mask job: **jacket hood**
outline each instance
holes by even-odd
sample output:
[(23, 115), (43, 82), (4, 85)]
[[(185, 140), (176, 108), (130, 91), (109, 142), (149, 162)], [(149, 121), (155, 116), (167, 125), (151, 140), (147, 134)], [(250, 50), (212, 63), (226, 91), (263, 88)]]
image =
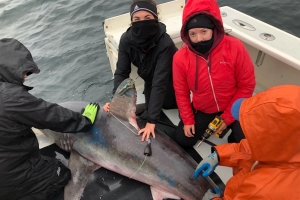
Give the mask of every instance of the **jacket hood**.
[(29, 50), (21, 43), (18, 40), (10, 38), (0, 39), (0, 82), (5, 82), (19, 85), (23, 86), (23, 76), (29, 72), (34, 73), (39, 73), (40, 71), (35, 63)]
[(214, 23), (215, 27), (213, 31), (214, 37), (214, 43), (211, 48), (209, 52), (213, 49), (220, 43), (223, 38), (225, 33), (221, 16), (220, 10), (218, 4), (215, 0), (188, 0), (184, 8), (183, 13), (182, 20), (181, 37), (184, 43), (188, 45), (189, 49), (191, 49), (194, 53), (199, 54), (195, 49), (191, 46), (188, 34), (188, 31), (186, 30), (187, 22), (194, 16), (199, 14), (203, 14), (208, 16)]
[(291, 163), (300, 162), (300, 125), (299, 121), (300, 117), (300, 86), (292, 85), (283, 85), (271, 88), (252, 97), (243, 101), (241, 104), (239, 117), (241, 125), (252, 152), (252, 159), (262, 162), (276, 162), (278, 163), (287, 162)]

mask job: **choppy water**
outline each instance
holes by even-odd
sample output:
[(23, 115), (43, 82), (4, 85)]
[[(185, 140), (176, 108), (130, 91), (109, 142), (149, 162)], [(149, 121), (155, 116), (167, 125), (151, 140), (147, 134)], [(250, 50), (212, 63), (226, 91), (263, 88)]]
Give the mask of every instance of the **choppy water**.
[[(9, 37), (15, 38), (22, 42), (32, 52), (34, 59), (41, 70), (40, 75), (31, 75), (25, 84), (36, 87), (31, 93), (50, 102), (58, 102), (74, 100), (84, 100), (92, 102), (98, 101), (104, 103), (111, 97), (111, 93), (113, 82), (105, 47), (104, 40), (105, 36), (102, 25), (104, 19), (128, 12), (131, 1), (127, 0), (59, 0), (55, 1), (45, 0), (0, 0), (0, 38)], [(298, 0), (251, 0), (233, 0), (229, 2), (225, 0), (218, 0), (220, 6), (229, 6), (290, 33), (300, 38), (300, 9)], [(157, 4), (167, 2), (167, 0), (156, 0)]]

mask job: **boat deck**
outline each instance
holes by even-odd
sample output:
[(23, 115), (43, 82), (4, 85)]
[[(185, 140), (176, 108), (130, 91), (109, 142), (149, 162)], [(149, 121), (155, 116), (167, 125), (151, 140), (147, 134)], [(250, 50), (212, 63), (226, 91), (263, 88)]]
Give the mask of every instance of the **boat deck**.
[[(246, 47), (251, 57), (254, 64), (257, 84), (255, 89), (255, 93), (259, 92), (276, 85), (287, 84), (293, 84), (300, 85), (300, 53), (299, 49), (300, 43), (300, 39), (292, 35), (254, 18), (224, 5), (224, 7), (220, 7), (225, 30), (228, 34), (240, 39)], [(112, 73), (115, 71), (118, 54), (118, 44), (121, 36), (130, 25), (130, 20), (129, 13), (111, 18), (105, 20), (104, 29), (106, 36), (105, 43)], [(159, 20), (167, 26), (167, 32), (171, 37), (179, 49), (183, 44), (180, 37), (180, 31), (182, 23), (182, 11), (186, 0), (176, 0), (158, 5)], [(144, 193), (145, 199), (149, 192), (149, 188), (145, 186), (147, 189), (138, 191), (129, 189), (121, 190), (121, 198), (115, 193), (111, 193), (101, 199), (122, 199), (122, 195), (129, 194), (125, 192), (133, 193), (130, 199), (141, 199), (139, 195)], [(40, 146), (42, 150), (48, 149), (57, 155), (61, 155), (53, 142), (40, 132), (35, 130)], [(232, 168), (218, 166), (215, 171), (221, 181), (225, 184), (232, 175)], [(178, 109), (167, 110), (163, 109), (163, 112), (174, 125), (179, 124)], [(211, 153), (211, 145), (204, 143), (199, 147), (194, 147), (195, 151), (202, 157), (205, 157)], [(144, 102), (144, 95), (142, 94), (143, 86), (143, 80), (140, 78), (136, 80), (137, 94), (137, 104)], [(222, 144), (227, 143), (228, 133), (224, 138), (220, 139), (213, 136), (207, 140), (215, 144)], [(133, 182), (128, 183), (126, 177), (124, 179), (120, 178), (118, 182), (114, 182), (115, 185), (123, 182), (137, 188), (144, 187), (144, 185)], [(106, 173), (114, 177), (119, 175), (105, 171), (96, 173), (97, 178), (104, 177)], [(130, 77), (134, 79), (138, 77), (134, 65)], [(109, 190), (114, 187), (110, 185), (107, 190)], [(81, 199), (91, 199), (86, 196)], [(102, 174), (97, 177), (97, 173)], [(91, 180), (90, 184), (95, 184)], [(87, 186), (87, 190), (92, 189)], [(101, 184), (107, 184), (102, 181)], [(99, 185), (98, 189), (103, 187)], [(54, 200), (61, 199), (60, 197)]]

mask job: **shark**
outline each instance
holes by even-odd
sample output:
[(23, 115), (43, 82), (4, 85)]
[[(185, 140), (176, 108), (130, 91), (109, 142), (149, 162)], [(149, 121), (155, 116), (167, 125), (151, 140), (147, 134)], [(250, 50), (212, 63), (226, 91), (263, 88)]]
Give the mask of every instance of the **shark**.
[[(138, 134), (139, 127), (144, 127), (146, 122), (142, 120), (138, 120), (135, 113), (136, 109), (136, 89), (133, 79), (128, 78), (121, 83), (113, 97), (110, 104), (110, 110), (107, 114), (100, 106), (95, 122), (89, 132), (75, 133), (60, 133), (47, 129), (39, 130), (49, 137), (63, 150), (70, 152), (70, 156), (68, 166), (71, 171), (72, 177), (64, 190), (64, 200), (79, 200), (83, 193), (85, 187), (89, 178), (94, 171), (102, 167), (127, 177), (149, 185), (154, 200), (161, 200), (167, 198), (176, 199), (193, 200), (202, 199), (206, 191), (214, 188), (209, 180), (201, 177), (197, 179), (193, 178), (193, 173), (197, 166), (197, 162), (168, 136), (160, 130), (155, 128), (156, 138), (142, 143), (141, 138)], [(77, 101), (60, 103), (61, 106), (80, 113), (89, 102)]]

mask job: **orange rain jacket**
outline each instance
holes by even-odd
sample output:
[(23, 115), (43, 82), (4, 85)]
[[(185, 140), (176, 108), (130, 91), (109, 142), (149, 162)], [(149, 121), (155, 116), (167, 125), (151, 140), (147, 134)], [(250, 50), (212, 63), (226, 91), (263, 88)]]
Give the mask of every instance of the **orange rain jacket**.
[[(248, 53), (242, 42), (235, 38), (225, 34), (219, 7), (215, 0), (188, 0), (184, 8), (182, 21), (181, 38), (185, 44), (182, 48), (178, 50), (173, 59), (173, 81), (176, 97), (181, 119), (185, 125), (190, 125), (195, 124), (190, 97), (190, 90), (193, 95), (193, 105), (196, 110), (211, 114), (211, 113), (224, 112), (221, 116), (228, 126), (235, 121), (231, 114), (231, 106), (235, 100), (252, 96), (255, 85), (254, 67)], [(203, 55), (196, 51), (190, 44), (188, 33), (186, 29), (186, 25), (190, 18), (201, 13), (206, 15), (211, 18), (215, 25), (214, 32), (214, 42), (207, 55)]]
[(227, 182), (223, 198), (213, 198), (213, 200), (274, 200), (300, 200), (300, 122), (300, 86), (290, 85), (283, 85), (274, 87), (243, 101), (240, 108), (239, 119), (246, 138), (239, 143), (228, 144), (220, 145), (215, 147), (219, 156), (220, 165), (233, 167), (235, 175)]

